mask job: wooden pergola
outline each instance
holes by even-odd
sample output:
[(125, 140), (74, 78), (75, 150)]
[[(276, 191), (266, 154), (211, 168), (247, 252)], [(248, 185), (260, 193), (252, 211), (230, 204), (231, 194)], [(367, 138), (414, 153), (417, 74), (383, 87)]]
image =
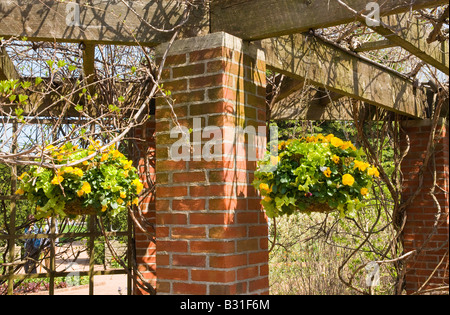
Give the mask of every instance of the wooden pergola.
[[(242, 69), (265, 73), (266, 69), (286, 76), (278, 92), (279, 99), (271, 109), (273, 119), (280, 120), (295, 119), (318, 120), (353, 120), (349, 113), (350, 101), (345, 107), (328, 110), (331, 103), (344, 98), (380, 108), (419, 122), (428, 117), (427, 90), (410, 77), (362, 56), (361, 52), (394, 47), (400, 47), (445, 75), (449, 76), (449, 41), (430, 40), (429, 27), (407, 13), (415, 10), (433, 8), (447, 4), (447, 0), (390, 0), (378, 1), (381, 20), (378, 24), (368, 23), (367, 0), (229, 0), (189, 1), (193, 5), (189, 20), (185, 21), (184, 4), (175, 0), (143, 1), (128, 1), (80, 0), (76, 2), (56, 1), (22, 1), (0, 0), (0, 38), (42, 42), (84, 43), (83, 72), (86, 77), (94, 73), (95, 45), (123, 45), (153, 47), (164, 46), (173, 36), (172, 25), (183, 24), (181, 35), (186, 40), (185, 45), (197, 42), (187, 40), (217, 34), (231, 42), (226, 48), (239, 55), (248, 53), (236, 49), (248, 44), (254, 49), (264, 52), (265, 62), (263, 70), (240, 61)], [(180, 176), (179, 169), (201, 176), (217, 175), (224, 187), (232, 182), (232, 175), (245, 175), (243, 182), (250, 186), (248, 182), (254, 171), (254, 165), (247, 165), (247, 170), (220, 165), (178, 164), (170, 162), (163, 155), (162, 162), (156, 166), (155, 175), (165, 179), (162, 188), (169, 195), (176, 188), (191, 192), (184, 200), (181, 196), (164, 196), (155, 209), (163, 214), (157, 222), (170, 228), (189, 229), (189, 223), (204, 224), (199, 218), (210, 210), (243, 212), (246, 220), (257, 220), (261, 239), (267, 240), (267, 221), (262, 222), (258, 213), (251, 211), (249, 197), (259, 202), (249, 189), (238, 196), (224, 210), (220, 199), (214, 204), (207, 198), (215, 198), (216, 191), (208, 188), (222, 188), (211, 181)], [(167, 246), (172, 242), (166, 234), (161, 250), (163, 259), (161, 277), (166, 283), (167, 292), (177, 291), (183, 283), (191, 290), (197, 289), (201, 292), (247, 293), (251, 292), (264, 293), (266, 279), (264, 261), (267, 250), (256, 236), (244, 243), (240, 237), (233, 241), (242, 245), (241, 250), (219, 252), (216, 262), (219, 267), (209, 269), (196, 260), (186, 260), (192, 263), (187, 271), (177, 265), (175, 269), (180, 272), (175, 280), (167, 271), (172, 264), (179, 248)], [(385, 38), (364, 44), (351, 51), (316, 34), (316, 30), (345, 24), (359, 22)], [(204, 280), (205, 271), (227, 276), (246, 263), (227, 269), (218, 263), (242, 264), (232, 259), (249, 254), (261, 260), (250, 267), (257, 269), (256, 281), (264, 288), (249, 289), (251, 280), (239, 281), (233, 278), (228, 286), (216, 285), (221, 281), (225, 283), (227, 279)], [(307, 84), (315, 86), (323, 100), (313, 100), (309, 104), (295, 103), (288, 108), (283, 101)], [(4, 48), (0, 53), (0, 79), (28, 80), (21, 77)], [(209, 239), (221, 237), (215, 225), (235, 227), (233, 219), (222, 223), (213, 213), (206, 229), (196, 230), (199, 234), (209, 232)], [(260, 97), (258, 105), (249, 105), (256, 124), (265, 123), (258, 115), (266, 118), (264, 96), (251, 92), (251, 97)], [(188, 235), (183, 245), (192, 244), (184, 258), (198, 258), (201, 253), (217, 253), (199, 241), (194, 244), (206, 247), (193, 250), (192, 235)], [(255, 85), (255, 89), (266, 88), (265, 83), (248, 81), (244, 74), (231, 73), (231, 78)], [(199, 116), (206, 116), (209, 110), (201, 104), (181, 104), (191, 111), (195, 105)], [(163, 136), (157, 135), (152, 140), (155, 149), (165, 150)], [(179, 49), (184, 61), (191, 52), (184, 46)], [(248, 236), (248, 230), (238, 221), (236, 229)], [(162, 116), (158, 117), (158, 106), (155, 123), (164, 122), (160, 126), (169, 126)], [(228, 248), (230, 236), (215, 244)], [(448, 6), (440, 20), (448, 19)], [(183, 81), (198, 76), (187, 73)], [(190, 94), (189, 88), (179, 88), (182, 93)], [(203, 66), (213, 59), (203, 58)], [(175, 204), (179, 207), (173, 214), (169, 206), (175, 208)], [(233, 90), (224, 84), (219, 89)], [(240, 101), (228, 101), (241, 107)], [(183, 237), (177, 234), (174, 243)], [(244, 108), (242, 116), (247, 119)], [(243, 97), (248, 97), (244, 88)], [(206, 47), (212, 50), (219, 47)]]
[[(286, 75), (298, 85), (307, 78), (309, 83), (335, 93), (339, 96), (346, 96), (414, 118), (424, 118), (423, 90), (419, 92), (413, 81), (397, 72), (318, 37), (313, 38), (313, 45), (308, 45), (308, 52), (306, 56), (305, 44), (309, 32), (315, 29), (329, 27), (357, 21), (364, 23), (365, 1), (352, 0), (345, 2), (355, 13), (336, 1), (303, 1), (287, 0), (239, 1), (228, 0), (224, 1), (211, 1), (210, 7), (200, 6), (192, 12), (190, 19), (184, 27), (183, 37), (191, 37), (222, 31), (236, 36), (246, 41), (259, 42), (267, 53), (267, 68)], [(134, 1), (129, 3), (102, 1), (81, 1), (75, 4), (57, 1), (38, 2), (0, 1), (0, 38), (25, 38), (29, 41), (68, 42), (82, 43), (86, 44), (84, 70), (89, 74), (93, 69), (93, 47), (97, 44), (155, 46), (169, 40), (171, 32), (156, 32), (152, 26), (168, 29), (183, 19), (181, 6), (175, 1)], [(399, 1), (391, 0), (380, 3), (380, 13), (383, 17), (380, 26), (372, 26), (373, 30), (387, 39), (363, 45), (359, 50), (364, 51), (399, 46), (448, 75), (448, 41), (428, 44), (426, 28), (417, 20), (407, 19), (405, 12), (444, 5), (447, 1), (437, 0)], [(20, 77), (5, 52), (1, 51), (0, 79)], [(298, 118), (292, 112), (276, 119)], [(291, 84), (284, 93), (293, 88)]]

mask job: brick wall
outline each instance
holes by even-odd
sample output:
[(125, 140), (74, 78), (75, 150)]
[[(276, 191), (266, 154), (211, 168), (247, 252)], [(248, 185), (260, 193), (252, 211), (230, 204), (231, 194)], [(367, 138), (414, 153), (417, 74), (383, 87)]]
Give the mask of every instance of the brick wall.
[[(172, 97), (176, 100), (174, 110), (180, 125), (194, 131), (190, 135), (192, 154), (188, 160), (174, 161), (170, 151), (171, 145), (180, 140), (181, 134), (171, 139), (170, 130), (176, 126), (171, 109), (162, 99), (157, 101), (156, 112), (156, 210), (157, 236), (156, 257), (158, 294), (268, 294), (268, 234), (267, 219), (261, 208), (259, 195), (251, 184), (256, 163), (247, 159), (249, 149), (256, 149), (260, 155), (264, 150), (265, 143), (257, 142), (253, 148), (249, 146), (249, 136), (235, 135), (236, 128), (265, 126), (265, 69), (264, 54), (259, 50), (226, 33), (217, 33), (201, 37), (177, 41), (172, 48), (164, 69), (163, 88), (171, 91)], [(204, 134), (200, 140), (195, 134), (200, 122), (203, 131), (205, 126), (217, 126), (223, 139), (219, 149), (210, 150), (217, 159), (206, 161), (199, 151), (213, 136)]]
[[(438, 134), (440, 138), (436, 144), (435, 161), (436, 182), (435, 195), (440, 207), (440, 211), (429, 192), (434, 185), (432, 173), (434, 168), (432, 162), (426, 169), (422, 189), (420, 193), (406, 210), (407, 219), (403, 234), (404, 249), (405, 253), (417, 249), (419, 254), (407, 261), (407, 271), (405, 279), (405, 288), (408, 293), (412, 293), (420, 289), (430, 289), (449, 284), (449, 261), (448, 256), (449, 238), (449, 146), (448, 125), (441, 125)], [(431, 125), (429, 120), (423, 121), (409, 121), (403, 124), (403, 128), (410, 139), (410, 151), (402, 163), (402, 170), (404, 178), (403, 196), (405, 200), (414, 193), (419, 185), (418, 173), (426, 152)], [(435, 219), (440, 215), (439, 221)]]
[[(155, 156), (156, 152), (155, 147), (155, 120), (153, 114), (152, 118), (143, 125), (136, 127), (133, 131), (133, 138), (139, 140), (133, 142), (132, 150), (134, 158), (134, 162), (138, 169), (140, 180), (144, 183), (144, 190), (140, 199), (139, 204), (145, 221), (152, 225), (156, 225), (155, 199), (155, 194), (148, 190), (150, 185), (156, 180), (155, 163), (156, 163)], [(156, 248), (155, 239), (146, 233), (142, 232), (139, 228), (135, 228), (135, 235), (136, 261), (139, 270), (150, 284), (156, 288)], [(139, 289), (136, 285), (134, 294), (141, 294), (146, 292)], [(155, 233), (155, 230), (147, 227), (149, 231)]]

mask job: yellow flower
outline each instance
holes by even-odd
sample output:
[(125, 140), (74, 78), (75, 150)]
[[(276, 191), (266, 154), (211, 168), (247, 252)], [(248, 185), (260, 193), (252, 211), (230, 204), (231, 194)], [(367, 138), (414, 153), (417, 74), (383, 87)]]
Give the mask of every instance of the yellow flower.
[(341, 147), (344, 143), (341, 139), (336, 137), (332, 137), (330, 140), (330, 142), (333, 146), (337, 147)]
[(72, 173), (77, 176), (82, 177), (84, 175), (82, 170), (81, 169), (76, 167), (77, 168), (74, 168)]
[(126, 179), (127, 178), (129, 174), (129, 170), (124, 170), (123, 175)]
[(343, 143), (340, 147), (341, 149), (346, 150), (353, 145), (352, 144), (350, 141), (345, 141), (347, 142), (343, 142)]
[(22, 189), (20, 188), (16, 190), (15, 194), (20, 195), (22, 195), (26, 192)]
[(360, 171), (364, 171), (371, 165), (367, 163), (361, 161), (355, 160), (354, 162), (355, 166), (354, 164), (354, 169), (358, 168)]
[(68, 167), (64, 168), (63, 172), (65, 173), (69, 173), (69, 174), (73, 172), (74, 168), (73, 170), (73, 167)]
[(56, 149), (57, 148), (52, 145), (49, 145), (45, 147), (45, 151), (52, 151)]
[(335, 155), (333, 155), (332, 159), (335, 164), (338, 164), (340, 160), (339, 156)]
[(85, 166), (89, 164), (88, 161), (83, 161), (82, 164), (85, 165)]
[(325, 176), (329, 178), (331, 176), (331, 172), (330, 168), (328, 168), (323, 172)]
[(367, 171), (367, 175), (371, 176), (380, 177), (380, 173), (376, 167), (374, 166), (370, 167), (369, 168)]
[(106, 205), (102, 206), (102, 207), (101, 211), (104, 212), (106, 211), (108, 207)]
[(28, 174), (27, 172), (22, 173), (24, 174), (20, 174), (22, 175), (18, 177), (19, 180), (23, 180), (24, 177), (29, 175)]
[(112, 150), (114, 151), (111, 151), (113, 157), (116, 158), (123, 157), (123, 154), (121, 153), (117, 150)]
[(137, 197), (133, 199), (132, 204), (138, 205), (139, 201), (139, 197), (138, 199)]
[(269, 184), (263, 183), (262, 182), (259, 186), (260, 191), (261, 190), (268, 191), (270, 189), (268, 185)]
[(139, 193), (141, 192), (143, 188), (143, 184), (138, 180), (140, 179), (134, 179), (132, 183), (136, 186), (137, 194), (141, 194)]
[(62, 177), (64, 176), (58, 175), (56, 176), (52, 179), (51, 184), (56, 185), (57, 185), (63, 182), (64, 178)]
[(80, 197), (84, 194), (84, 192), (81, 188), (78, 192), (77, 190), (77, 196)]
[(264, 199), (265, 202), (271, 202), (272, 200), (273, 199), (268, 196), (267, 195)]
[(122, 191), (120, 193), (120, 197), (122, 198), (126, 198), (126, 193)]
[(118, 198), (117, 201), (118, 204), (122, 204), (124, 201), (120, 198)]
[(360, 191), (363, 196), (367, 195), (369, 191), (368, 189), (364, 187), (363, 189), (362, 187)]
[(84, 193), (88, 194), (91, 193), (91, 185), (87, 182), (83, 182), (83, 184), (81, 190), (85, 192)]
[(101, 162), (102, 162), (108, 159), (108, 154), (106, 153), (104, 153), (101, 158)]
[(322, 134), (318, 134), (316, 138), (316, 141), (321, 141), (322, 142), (326, 140), (326, 139)]
[(278, 164), (280, 161), (280, 156), (275, 156), (271, 155), (270, 157), (271, 165), (275, 165), (274, 166)]
[(351, 186), (354, 184), (355, 180), (353, 176), (349, 174), (344, 174), (342, 178), (342, 182), (344, 185)]
[(130, 169), (132, 165), (132, 161), (131, 160), (127, 161), (129, 160), (122, 160), (121, 162), (124, 166), (124, 170), (126, 170)]

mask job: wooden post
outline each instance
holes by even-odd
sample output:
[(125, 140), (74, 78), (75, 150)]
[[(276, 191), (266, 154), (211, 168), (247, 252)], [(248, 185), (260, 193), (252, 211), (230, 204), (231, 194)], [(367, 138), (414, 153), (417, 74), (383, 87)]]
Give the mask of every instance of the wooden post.
[[(16, 231), (15, 223), (16, 211), (16, 199), (12, 198), (10, 202), (10, 215), (9, 234), (10, 238), (8, 238), (9, 250), (9, 263), (11, 264), (8, 268), (8, 287), (7, 291), (8, 295), (13, 295), (14, 283), (14, 277), (13, 279), (14, 271), (14, 267), (13, 263), (15, 258), (15, 240), (14, 236)], [(11, 195), (15, 194), (17, 187), (17, 166), (13, 165), (11, 168)], [(13, 137), (12, 152), (15, 153), (17, 152), (17, 137), (15, 133), (17, 132), (17, 121), (13, 121)]]

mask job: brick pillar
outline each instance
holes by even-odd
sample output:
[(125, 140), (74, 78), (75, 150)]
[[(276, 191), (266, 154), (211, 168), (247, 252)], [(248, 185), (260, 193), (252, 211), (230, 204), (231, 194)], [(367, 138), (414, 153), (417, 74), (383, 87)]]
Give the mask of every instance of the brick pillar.
[[(432, 161), (425, 171), (423, 185), (420, 193), (406, 210), (407, 219), (403, 235), (405, 253), (414, 250), (418, 250), (419, 254), (408, 261), (406, 266), (407, 270), (405, 281), (405, 288), (408, 294), (416, 291), (431, 277), (424, 289), (439, 287), (449, 283), (449, 259), (448, 254), (449, 240), (449, 146), (448, 125), (441, 124), (437, 132), (440, 140), (436, 143), (435, 162), (436, 184), (435, 195), (441, 209), (440, 214), (436, 204), (429, 192), (433, 188)], [(418, 173), (426, 151), (432, 123), (428, 120), (422, 121), (408, 121), (403, 124), (403, 129), (410, 139), (410, 149), (401, 166), (404, 178), (404, 184), (402, 198), (405, 200), (414, 193), (419, 185)], [(433, 230), (437, 214), (441, 215), (435, 230)]]
[[(170, 90), (176, 102), (174, 108), (180, 125), (192, 130), (189, 160), (175, 161), (170, 153), (171, 145), (181, 139), (181, 134), (175, 134), (175, 138), (170, 138), (170, 130), (175, 127), (170, 108), (162, 99), (157, 102), (156, 113), (156, 141), (157, 157), (156, 170), (157, 190), (156, 210), (157, 232), (157, 294), (268, 294), (268, 234), (267, 219), (260, 206), (260, 198), (251, 184), (256, 163), (247, 159), (249, 137), (235, 136), (235, 127), (265, 126), (265, 65), (263, 52), (230, 35), (223, 33), (216, 33), (201, 37), (181, 40), (175, 43), (170, 52), (164, 72), (163, 89)], [(216, 156), (215, 160), (206, 159), (200, 155), (199, 147), (203, 147), (215, 136), (207, 134), (200, 139), (196, 131), (205, 131), (205, 126), (218, 126), (224, 142), (219, 145), (222, 150), (211, 150)], [(265, 143), (260, 144), (259, 154), (263, 151)], [(163, 47), (158, 50), (160, 55)]]
[[(145, 183), (143, 195), (140, 199), (139, 204), (142, 213), (147, 223), (156, 225), (155, 200), (155, 195), (148, 190), (149, 187), (148, 182), (154, 182), (156, 178), (155, 165), (155, 140), (154, 136), (155, 130), (155, 120), (153, 114), (150, 119), (143, 125), (136, 127), (133, 131), (133, 138), (138, 140), (133, 142), (134, 146), (131, 149), (134, 154), (134, 161), (137, 166), (141, 182)], [(151, 285), (156, 289), (156, 248), (155, 239), (143, 232), (139, 228), (135, 228), (136, 263), (139, 270)], [(148, 294), (139, 288), (139, 286), (135, 286), (134, 290), (134, 294)], [(147, 226), (148, 232), (156, 232)]]

